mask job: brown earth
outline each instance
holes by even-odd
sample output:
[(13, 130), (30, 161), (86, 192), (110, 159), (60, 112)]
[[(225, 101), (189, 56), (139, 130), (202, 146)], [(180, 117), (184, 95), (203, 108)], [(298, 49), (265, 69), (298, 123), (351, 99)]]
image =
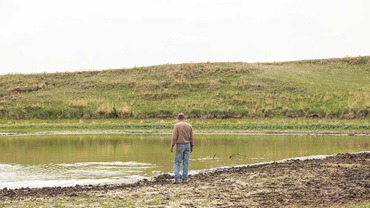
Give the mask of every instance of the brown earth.
[(31, 189), (27, 188), (11, 190), (6, 189), (0, 190), (0, 207), (24, 207), (28, 206), (43, 207), (317, 207), (348, 206), (354, 204), (370, 204), (370, 152), (352, 154), (341, 154), (323, 159), (295, 160), (290, 160), (283, 162), (219, 169), (190, 176), (190, 181), (186, 184), (172, 184), (173, 179), (170, 175), (166, 174), (157, 177), (152, 180), (143, 180), (133, 184), (128, 184), (96, 186), (84, 186)]

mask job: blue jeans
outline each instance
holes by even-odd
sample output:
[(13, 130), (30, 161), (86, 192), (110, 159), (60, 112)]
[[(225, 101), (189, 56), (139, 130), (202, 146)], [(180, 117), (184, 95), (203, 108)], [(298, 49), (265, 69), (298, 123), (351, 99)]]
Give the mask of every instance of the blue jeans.
[(183, 181), (187, 181), (188, 175), (188, 167), (190, 156), (190, 143), (186, 143), (188, 144), (176, 144), (176, 150), (174, 164), (174, 170), (175, 178), (176, 182), (180, 182), (180, 165), (182, 161), (183, 163), (183, 172), (182, 177)]

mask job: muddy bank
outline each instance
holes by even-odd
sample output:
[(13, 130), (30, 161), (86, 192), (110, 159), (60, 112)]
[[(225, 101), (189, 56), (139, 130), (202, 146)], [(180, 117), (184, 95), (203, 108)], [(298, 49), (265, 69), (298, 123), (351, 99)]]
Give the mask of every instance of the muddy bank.
[(214, 171), (191, 176), (188, 184), (172, 184), (173, 178), (167, 174), (159, 176), (152, 180), (143, 180), (134, 184), (127, 184), (96, 186), (84, 186), (31, 189), (27, 188), (11, 190), (5, 189), (0, 190), (0, 205), (6, 207), (21, 207), (26, 206), (51, 207), (55, 206), (74, 207), (124, 206), (129, 207), (237, 207), (317, 207), (340, 206), (361, 203), (370, 203), (370, 153), (360, 153), (356, 154), (341, 154), (323, 159), (291, 160), (281, 163), (274, 163), (214, 170)]
[[(36, 132), (0, 132), (0, 136), (21, 136), (54, 135), (77, 135), (82, 134), (80, 135), (87, 134), (171, 134), (171, 130), (77, 130), (75, 131), (58, 131)], [(199, 131), (198, 129), (197, 134), (227, 134), (250, 135), (324, 135), (347, 136), (370, 136), (370, 132), (362, 132), (360, 133), (347, 131), (349, 132), (327, 131), (299, 131), (295, 130), (287, 131), (274, 131), (266, 130), (254, 131), (250, 130), (242, 131)]]

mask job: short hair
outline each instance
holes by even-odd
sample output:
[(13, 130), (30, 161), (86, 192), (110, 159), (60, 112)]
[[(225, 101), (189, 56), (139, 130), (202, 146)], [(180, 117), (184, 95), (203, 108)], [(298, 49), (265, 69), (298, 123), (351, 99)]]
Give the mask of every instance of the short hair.
[(184, 119), (185, 117), (184, 113), (179, 113), (177, 117), (179, 119)]

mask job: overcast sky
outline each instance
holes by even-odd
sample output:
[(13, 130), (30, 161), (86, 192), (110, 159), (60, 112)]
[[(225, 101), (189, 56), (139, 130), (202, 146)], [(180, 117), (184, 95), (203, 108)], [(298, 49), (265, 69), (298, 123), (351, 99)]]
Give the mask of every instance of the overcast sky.
[(263, 62), (370, 55), (370, 1), (364, 0), (161, 0), (0, 0), (0, 74), (17, 73), (56, 72), (109, 69), (110, 68), (129, 68), (137, 66), (191, 62), (218, 62), (222, 61)]

